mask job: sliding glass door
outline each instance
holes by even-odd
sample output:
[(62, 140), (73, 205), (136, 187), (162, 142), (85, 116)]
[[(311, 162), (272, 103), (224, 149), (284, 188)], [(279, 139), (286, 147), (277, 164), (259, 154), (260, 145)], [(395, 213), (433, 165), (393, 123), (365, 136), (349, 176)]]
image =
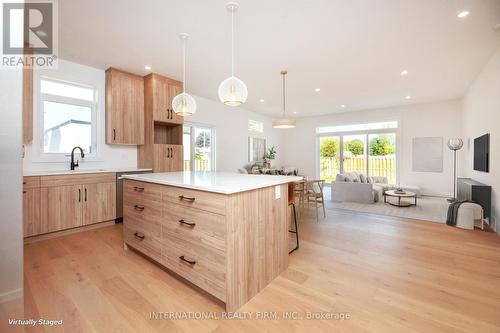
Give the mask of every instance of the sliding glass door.
[[(336, 175), (340, 173), (355, 172), (362, 173), (368, 176), (384, 176), (388, 178), (389, 183), (396, 184), (397, 180), (396, 136), (397, 122), (389, 122), (385, 123), (380, 123), (331, 127), (323, 127), (317, 128), (319, 177), (329, 182), (335, 181)], [(332, 132), (338, 128), (339, 132)]]
[(184, 171), (215, 171), (215, 129), (208, 126), (186, 124), (184, 127), (183, 137), (184, 153)]

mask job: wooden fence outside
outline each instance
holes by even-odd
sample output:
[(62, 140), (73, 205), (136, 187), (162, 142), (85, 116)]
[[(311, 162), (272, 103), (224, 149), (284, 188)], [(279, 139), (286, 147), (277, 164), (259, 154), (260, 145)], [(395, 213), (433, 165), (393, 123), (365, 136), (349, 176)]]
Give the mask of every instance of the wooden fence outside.
[[(396, 183), (396, 159), (394, 155), (389, 155), (385, 156), (370, 156), (369, 158), (368, 175), (373, 176), (387, 176), (390, 183)], [(335, 179), (336, 175), (340, 173), (340, 163), (338, 158), (332, 157), (334, 158), (320, 158), (320, 164), (321, 178), (330, 181)], [(358, 172), (366, 174), (367, 164), (366, 156), (355, 156), (344, 158), (344, 172)]]
[[(209, 171), (210, 167), (210, 165), (209, 160), (205, 160), (201, 159), (203, 160), (195, 160), (195, 170), (198, 171)], [(191, 160), (184, 160), (184, 170), (187, 171), (193, 170), (191, 168)]]

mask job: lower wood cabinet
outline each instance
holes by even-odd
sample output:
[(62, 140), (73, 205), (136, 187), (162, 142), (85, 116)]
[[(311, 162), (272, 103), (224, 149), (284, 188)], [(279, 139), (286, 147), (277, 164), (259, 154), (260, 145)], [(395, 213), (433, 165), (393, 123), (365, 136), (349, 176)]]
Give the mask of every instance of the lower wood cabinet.
[[(24, 212), (24, 237), (28, 237), (112, 220), (116, 219), (116, 177), (114, 173), (104, 174), (91, 174), (29, 177), (25, 177), (23, 208)], [(38, 182), (34, 181), (37, 177)]]

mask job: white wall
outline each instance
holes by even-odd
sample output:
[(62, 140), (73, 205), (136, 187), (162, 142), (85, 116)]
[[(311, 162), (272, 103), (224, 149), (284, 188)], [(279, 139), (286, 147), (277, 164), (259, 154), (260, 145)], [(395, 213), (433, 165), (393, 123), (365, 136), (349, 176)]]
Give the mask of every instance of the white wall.
[(39, 92), (39, 77), (44, 76), (89, 85), (97, 88), (97, 131), (98, 155), (96, 160), (84, 159), (80, 166), (84, 168), (116, 168), (123, 167), (125, 168), (137, 166), (137, 159), (136, 146), (105, 145), (105, 71), (59, 59), (59, 68), (56, 70), (34, 70), (34, 136), (33, 143), (25, 147), (25, 157), (23, 163), (24, 170), (60, 170), (69, 168), (69, 157), (64, 158), (64, 161), (56, 162), (50, 162), (42, 161), (38, 153), (42, 144), (41, 140), (42, 132), (39, 128), (40, 119)]
[[(22, 100), (22, 74), (20, 70), (4, 69), (0, 76), (0, 110), (2, 117), (0, 124), (0, 312), (2, 311), (1, 303), (16, 299), (22, 301), (23, 291), (23, 238), (22, 215), (22, 171), (21, 166)], [(6, 315), (15, 317), (18, 315), (10, 313)]]
[(219, 102), (194, 95), (197, 105), (197, 111), (193, 116), (185, 118), (185, 122), (193, 122), (213, 126), (216, 130), (216, 155), (217, 171), (226, 171), (235, 172), (244, 165), (248, 163), (248, 137), (253, 134), (248, 132), (248, 119), (255, 120), (264, 122), (264, 133), (254, 136), (266, 138), (267, 149), (276, 145), (278, 154), (276, 159), (273, 164), (280, 167), (283, 156), (281, 140), (282, 130), (272, 128), (272, 119), (268, 117), (249, 111), (241, 107), (228, 107)]
[[(284, 165), (298, 167), (301, 173), (313, 177), (317, 176), (316, 151), (316, 136), (315, 131), (316, 127), (397, 120), (399, 124), (398, 136), (400, 171), (400, 178), (401, 184), (414, 185), (420, 186), (423, 193), (436, 195), (451, 196), (453, 191), (453, 162), (452, 153), (446, 148), (446, 141), (453, 137), (461, 137), (461, 104), (459, 100), (438, 103), (414, 105), (382, 109), (340, 113), (326, 116), (299, 118), (297, 122), (297, 127), (288, 131), (283, 141)], [(444, 156), (443, 173), (424, 173), (412, 171), (412, 138), (417, 137), (434, 137), (444, 137)]]
[[(465, 95), (463, 105), (463, 115), (464, 137), (466, 140), (466, 150), (464, 166), (466, 175), (476, 180), (492, 186), (492, 215), (491, 224), (495, 227), (495, 221), (500, 217), (500, 47), (482, 70)], [(490, 173), (479, 172), (473, 170), (473, 140), (477, 137), (490, 132)], [(496, 227), (497, 233), (500, 233), (500, 228)]]

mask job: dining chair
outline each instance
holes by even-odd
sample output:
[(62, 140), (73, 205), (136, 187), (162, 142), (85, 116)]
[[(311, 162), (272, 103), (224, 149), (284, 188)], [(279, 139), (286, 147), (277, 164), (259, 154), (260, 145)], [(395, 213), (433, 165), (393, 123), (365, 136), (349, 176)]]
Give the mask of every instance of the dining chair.
[(319, 223), (319, 215), (318, 211), (321, 206), (324, 216), (326, 219), (326, 214), (324, 197), (324, 193), (323, 191), (325, 180), (308, 180), (305, 184), (305, 195), (308, 207), (310, 203), (314, 203), (316, 211), (316, 219)]

